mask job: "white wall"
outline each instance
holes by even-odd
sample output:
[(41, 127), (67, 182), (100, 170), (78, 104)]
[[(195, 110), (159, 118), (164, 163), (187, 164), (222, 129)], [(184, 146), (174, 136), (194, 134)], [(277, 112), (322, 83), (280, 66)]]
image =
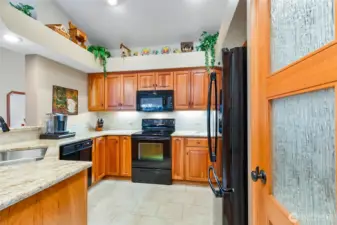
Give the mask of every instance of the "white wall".
[(7, 121), (6, 102), (6, 96), (10, 91), (14, 91), (25, 92), (25, 56), (22, 54), (14, 52), (4, 48), (0, 48), (0, 115)]
[(75, 131), (83, 130), (83, 128), (91, 128), (96, 123), (96, 113), (88, 112), (88, 105), (87, 74), (55, 62), (37, 55), (31, 55), (26, 57), (27, 100), (26, 110), (27, 112), (27, 121), (28, 125), (37, 125), (39, 126), (44, 125), (45, 118), (45, 114), (52, 112), (52, 91), (53, 85), (79, 90), (79, 115), (69, 116), (68, 121), (68, 129)]
[(98, 113), (98, 117), (103, 118), (105, 122), (104, 123), (104, 129), (122, 129), (141, 130), (141, 120), (145, 118), (171, 118), (176, 119), (176, 130), (193, 131), (206, 131), (206, 111), (184, 111), (166, 112), (154, 113), (130, 111), (123, 111), (119, 112), (104, 112)]

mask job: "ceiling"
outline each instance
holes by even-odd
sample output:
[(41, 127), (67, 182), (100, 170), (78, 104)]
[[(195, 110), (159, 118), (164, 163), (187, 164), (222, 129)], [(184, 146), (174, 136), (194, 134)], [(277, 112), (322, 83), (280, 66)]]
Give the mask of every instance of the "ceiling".
[(219, 30), (225, 10), (227, 0), (120, 0), (120, 5), (113, 7), (108, 5), (106, 0), (55, 0), (65, 13), (69, 15), (75, 24), (86, 32), (89, 38), (90, 43), (103, 45), (110, 49), (118, 49), (121, 42), (130, 47), (141, 47), (174, 44), (183, 41), (197, 41), (202, 31), (215, 32)]

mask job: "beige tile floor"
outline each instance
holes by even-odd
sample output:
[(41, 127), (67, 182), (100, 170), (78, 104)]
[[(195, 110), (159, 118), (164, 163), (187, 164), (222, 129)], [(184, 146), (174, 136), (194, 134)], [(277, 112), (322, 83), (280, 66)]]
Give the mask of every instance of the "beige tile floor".
[(89, 190), (88, 205), (88, 214), (89, 225), (193, 225), (210, 225), (212, 218), (212, 195), (210, 189), (206, 187), (201, 187), (182, 185), (173, 185), (167, 186), (148, 184), (143, 184), (133, 183), (129, 181), (115, 181), (110, 180), (103, 181)]

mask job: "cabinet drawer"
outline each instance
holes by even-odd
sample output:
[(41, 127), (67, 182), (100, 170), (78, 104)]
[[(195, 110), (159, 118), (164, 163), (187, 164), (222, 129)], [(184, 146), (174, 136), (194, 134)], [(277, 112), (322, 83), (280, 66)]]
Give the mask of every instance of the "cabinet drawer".
[[(207, 138), (187, 138), (186, 141), (186, 146), (189, 147), (208, 147), (208, 142)], [(214, 137), (213, 139), (212, 137), (212, 145), (214, 145), (215, 141)]]
[(208, 147), (208, 143), (207, 138), (188, 138), (187, 137), (186, 146), (193, 147)]

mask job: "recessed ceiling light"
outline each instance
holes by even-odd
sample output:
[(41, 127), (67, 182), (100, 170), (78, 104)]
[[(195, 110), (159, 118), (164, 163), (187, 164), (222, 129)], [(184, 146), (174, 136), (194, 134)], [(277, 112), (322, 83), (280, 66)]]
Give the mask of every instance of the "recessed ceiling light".
[(22, 39), (16, 36), (9, 34), (5, 34), (3, 37), (5, 41), (12, 43), (18, 43), (22, 41)]
[(116, 6), (118, 4), (118, 0), (107, 0), (109, 5), (114, 6)]

